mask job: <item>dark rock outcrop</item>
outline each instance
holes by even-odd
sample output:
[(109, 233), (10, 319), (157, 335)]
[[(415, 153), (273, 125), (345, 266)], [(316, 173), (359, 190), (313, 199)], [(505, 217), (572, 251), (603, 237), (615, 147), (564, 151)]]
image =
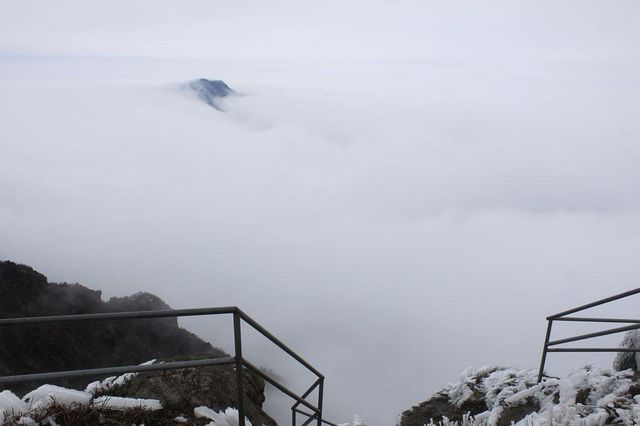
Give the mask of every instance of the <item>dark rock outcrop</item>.
[[(1, 327), (0, 332), (0, 373), (5, 374), (23, 374), (39, 372), (137, 364), (155, 358), (208, 353), (214, 356), (224, 356), (223, 352), (184, 329), (180, 328), (175, 318), (162, 319), (128, 320)], [(31, 316), (79, 314), (134, 310), (170, 309), (162, 300), (148, 293), (140, 293), (124, 298), (113, 298), (106, 303), (101, 300), (101, 292), (89, 289), (79, 284), (63, 284), (48, 283), (46, 277), (29, 267), (8, 262), (0, 262), (0, 318)]]
[(518, 422), (525, 418), (530, 413), (538, 411), (540, 408), (539, 402), (533, 399), (528, 399), (524, 404), (512, 406), (506, 406), (500, 415), (497, 426), (509, 426)]
[(447, 394), (440, 392), (435, 395), (427, 401), (421, 403), (402, 413), (400, 426), (423, 426), (428, 423), (432, 419), (437, 422), (445, 418), (454, 421), (462, 421), (463, 415), (468, 414), (474, 416), (487, 410), (486, 404), (482, 395), (475, 395), (465, 402), (459, 407), (451, 403)]
[[(209, 367), (145, 373), (137, 375), (125, 384), (109, 393), (125, 396), (133, 396), (137, 398), (156, 399), (160, 400), (166, 411), (186, 413), (192, 412), (194, 407), (205, 406), (217, 411), (236, 406), (236, 374), (233, 366), (228, 365), (221, 367)], [(245, 413), (253, 425), (276, 426), (276, 422), (263, 411), (265, 383), (262, 379), (246, 371), (244, 380), (245, 400)]]
[(199, 79), (190, 82), (188, 87), (195, 92), (198, 97), (209, 105), (218, 110), (222, 111), (223, 109), (220, 102), (221, 99), (226, 97), (235, 93), (228, 85), (221, 80), (215, 80)]

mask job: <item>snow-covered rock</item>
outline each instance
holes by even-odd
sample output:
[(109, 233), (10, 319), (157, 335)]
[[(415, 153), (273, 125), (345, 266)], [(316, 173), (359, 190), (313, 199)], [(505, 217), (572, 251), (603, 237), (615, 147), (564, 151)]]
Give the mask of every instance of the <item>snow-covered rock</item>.
[(480, 369), (467, 369), (456, 383), (450, 384), (427, 401), (403, 413), (398, 422), (399, 426), (431, 425), (498, 426), (514, 424), (525, 426), (543, 426), (560, 425), (593, 426), (613, 423), (627, 425), (640, 425), (640, 381), (633, 370), (617, 371), (587, 368), (579, 368), (563, 379), (547, 377), (538, 385), (536, 371), (485, 367)]

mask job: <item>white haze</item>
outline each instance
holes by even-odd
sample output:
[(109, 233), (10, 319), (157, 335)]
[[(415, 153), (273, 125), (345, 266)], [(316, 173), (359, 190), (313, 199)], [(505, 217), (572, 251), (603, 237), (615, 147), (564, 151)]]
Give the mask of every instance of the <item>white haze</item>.
[[(637, 286), (640, 248), (640, 123), (639, 3), (628, 1), (403, 1), (399, 2), (63, 1), (0, 1), (0, 257), (35, 266), (52, 280), (82, 282), (111, 296), (151, 290), (175, 307), (239, 305), (326, 374), (326, 418), (344, 422), (357, 412), (372, 426), (393, 424), (397, 414), (422, 400), (467, 367), (491, 364), (536, 368), (547, 314)], [(244, 95), (228, 100), (226, 113), (217, 112), (179, 88), (182, 82), (199, 77), (222, 79)], [(308, 379), (256, 340), (249, 346), (250, 359), (273, 370), (300, 392)], [(611, 356), (552, 355), (548, 368), (557, 374), (590, 361), (608, 366)], [(216, 342), (225, 328), (191, 321), (184, 323)], [(637, 316), (637, 303), (624, 305), (615, 315)], [(284, 405), (270, 395), (272, 409)], [(285, 423), (289, 414), (273, 412)]]

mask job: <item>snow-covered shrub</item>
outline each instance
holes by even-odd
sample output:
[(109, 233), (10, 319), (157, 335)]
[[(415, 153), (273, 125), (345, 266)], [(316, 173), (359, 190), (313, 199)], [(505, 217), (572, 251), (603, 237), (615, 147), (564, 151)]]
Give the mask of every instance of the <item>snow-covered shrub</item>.
[[(436, 419), (424, 419), (424, 424), (432, 426), (493, 426), (513, 421), (522, 426), (597, 426), (607, 424), (636, 425), (640, 424), (640, 385), (633, 370), (618, 371), (606, 370), (585, 367), (576, 370), (563, 379), (548, 377), (538, 384), (536, 371), (504, 368), (493, 369), (465, 370), (458, 382), (450, 384), (433, 398), (416, 408), (432, 413), (429, 409), (430, 400), (437, 408), (442, 402), (443, 395), (451, 408), (458, 408), (457, 421), (450, 420), (442, 414)], [(472, 414), (462, 412), (459, 408), (470, 400), (482, 399), (486, 405), (486, 411)], [(402, 415), (408, 417), (410, 411)], [(415, 417), (411, 424), (416, 424)]]
[[(627, 369), (640, 370), (637, 366), (640, 366), (640, 353), (636, 352), (618, 352), (613, 363), (613, 368), (618, 371), (622, 371)], [(631, 330), (626, 333), (620, 345), (621, 348), (640, 349), (640, 330)]]

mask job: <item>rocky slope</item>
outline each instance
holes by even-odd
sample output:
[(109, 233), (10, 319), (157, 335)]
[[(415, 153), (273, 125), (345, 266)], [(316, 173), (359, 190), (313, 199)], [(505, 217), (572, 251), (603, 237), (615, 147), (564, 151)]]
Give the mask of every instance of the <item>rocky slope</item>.
[(538, 384), (536, 371), (486, 367), (478, 370), (470, 369), (464, 371), (458, 382), (449, 385), (428, 400), (402, 413), (398, 421), (398, 426), (451, 425), (479, 426), (484, 425), (506, 426), (514, 423), (518, 425), (579, 425), (590, 426), (609, 424), (640, 425), (640, 383), (638, 373), (633, 370), (618, 371), (595, 369), (588, 367), (578, 369), (565, 378), (546, 377)]
[[(14, 374), (120, 365), (136, 364), (155, 358), (208, 353), (219, 357), (224, 353), (186, 330), (180, 328), (175, 318), (158, 319), (51, 324), (17, 327), (13, 326), (0, 328), (0, 371)], [(78, 284), (48, 283), (46, 277), (29, 267), (9, 262), (0, 262), (0, 318), (12, 317), (94, 313), (134, 310), (147, 310), (170, 309), (159, 297), (146, 293), (139, 293), (129, 297), (113, 298), (106, 302), (101, 301), (101, 291), (95, 291)]]
[[(0, 327), (0, 375), (5, 375), (137, 364), (153, 359), (163, 360), (226, 356), (224, 352), (179, 326), (176, 318), (109, 321)], [(140, 293), (127, 297), (112, 298), (105, 302), (101, 299), (101, 293), (78, 284), (49, 283), (45, 276), (29, 267), (4, 260), (0, 265), (0, 318), (31, 316), (170, 309), (160, 298), (148, 293)], [(120, 394), (136, 397), (148, 397), (161, 400), (168, 412), (193, 410), (194, 406), (201, 405), (217, 409), (235, 406), (235, 383), (231, 366), (147, 373), (136, 376)], [(248, 374), (245, 383), (248, 417), (268, 426), (276, 424), (261, 409), (264, 398), (264, 382), (260, 378)], [(8, 389), (22, 395), (42, 383), (0, 386), (0, 391)], [(83, 390), (88, 380), (84, 378), (57, 382), (55, 384)]]

